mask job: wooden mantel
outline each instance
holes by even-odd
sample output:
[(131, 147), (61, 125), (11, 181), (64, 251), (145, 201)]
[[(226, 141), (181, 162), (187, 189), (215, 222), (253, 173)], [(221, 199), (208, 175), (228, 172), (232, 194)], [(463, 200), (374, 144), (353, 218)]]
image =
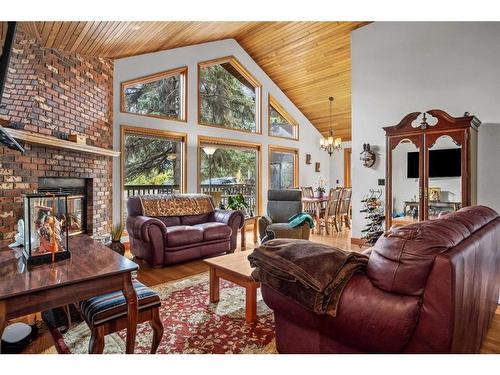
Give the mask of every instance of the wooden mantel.
[(89, 153), (112, 157), (119, 157), (120, 152), (108, 149), (69, 141), (50, 136), (18, 129), (6, 128), (5, 129), (13, 138), (32, 144), (40, 145), (48, 147), (60, 148), (80, 152)]

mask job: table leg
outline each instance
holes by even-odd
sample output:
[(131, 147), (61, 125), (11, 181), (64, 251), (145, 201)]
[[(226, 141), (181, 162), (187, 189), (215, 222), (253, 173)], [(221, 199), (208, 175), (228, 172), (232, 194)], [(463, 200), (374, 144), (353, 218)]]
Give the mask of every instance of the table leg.
[(219, 278), (216, 273), (216, 269), (214, 267), (210, 266), (209, 271), (209, 299), (211, 303), (216, 303), (218, 302), (220, 297), (218, 296), (220, 295), (219, 290), (220, 286), (220, 282)]
[(316, 225), (318, 229), (318, 234), (321, 234), (320, 225), (320, 219), (321, 203), (317, 203), (316, 206)]
[(253, 223), (253, 239), (255, 245), (258, 241), (258, 221), (256, 218)]
[(133, 354), (135, 345), (136, 334), (137, 330), (138, 314), (138, 301), (137, 294), (133, 286), (131, 273), (127, 273), (123, 275), (123, 293), (126, 300), (127, 301), (128, 313), (127, 338), (126, 343), (126, 354)]
[(245, 313), (246, 321), (247, 323), (251, 323), (255, 321), (257, 316), (256, 312), (257, 302), (257, 286), (253, 283), (252, 283), (246, 286), (246, 315)]
[(240, 231), (241, 241), (241, 249), (242, 251), (246, 250), (246, 225), (244, 222), (243, 226)]
[[(6, 323), (6, 310), (5, 301), (0, 301), (0, 338), (1, 340)], [(1, 352), (1, 342), (0, 344), (0, 354)]]

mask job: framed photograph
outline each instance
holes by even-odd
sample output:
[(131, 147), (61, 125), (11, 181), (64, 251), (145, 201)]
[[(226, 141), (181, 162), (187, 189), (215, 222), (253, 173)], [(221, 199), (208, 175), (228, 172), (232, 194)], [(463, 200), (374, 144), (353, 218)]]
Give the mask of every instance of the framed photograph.
[(315, 172), (320, 172), (320, 162), (316, 162), (315, 165)]
[(306, 154), (306, 158), (305, 161), (307, 165), (310, 165), (311, 163), (311, 154)]
[(429, 197), (429, 201), (434, 202), (439, 202), (441, 198), (441, 188), (437, 187), (429, 187), (429, 191), (428, 193)]

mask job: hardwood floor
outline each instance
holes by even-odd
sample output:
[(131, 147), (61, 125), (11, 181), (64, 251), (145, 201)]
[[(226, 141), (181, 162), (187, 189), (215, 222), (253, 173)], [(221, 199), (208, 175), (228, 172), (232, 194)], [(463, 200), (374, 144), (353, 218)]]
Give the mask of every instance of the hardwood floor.
[[(147, 263), (139, 261), (140, 268), (138, 272), (138, 279), (146, 285), (151, 286), (161, 284), (166, 282), (191, 276), (200, 273), (208, 271), (208, 266), (199, 260), (193, 262), (157, 269), (151, 268)], [(481, 347), (481, 353), (500, 353), (500, 305), (497, 309), (491, 325)], [(360, 251), (364, 249), (350, 243), (350, 231), (346, 230), (330, 235), (323, 235), (313, 234), (311, 240), (335, 246), (345, 250)], [(46, 330), (42, 330), (37, 338), (25, 349), (24, 353), (42, 353), (53, 345), (52, 338), (50, 332)], [(246, 235), (246, 252), (250, 253), (254, 248), (253, 240), (251, 235)], [(126, 256), (132, 257), (128, 251)], [(241, 251), (239, 245), (236, 251)]]

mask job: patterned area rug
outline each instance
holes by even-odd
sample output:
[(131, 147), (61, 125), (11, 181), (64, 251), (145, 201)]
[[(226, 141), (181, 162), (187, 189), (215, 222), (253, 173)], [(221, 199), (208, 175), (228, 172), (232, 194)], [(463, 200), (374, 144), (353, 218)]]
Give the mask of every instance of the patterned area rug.
[[(264, 304), (259, 289), (257, 311), (258, 319), (252, 325), (245, 322), (245, 289), (227, 281), (222, 281), (220, 292), (220, 302), (216, 304), (208, 303), (208, 272), (191, 277), (152, 287), (160, 295), (162, 302), (160, 313), (165, 330), (157, 354), (184, 353), (200, 354), (205, 353), (244, 353), (248, 354), (265, 353), (276, 353), (274, 341), (274, 323), (272, 311)], [(90, 331), (85, 323), (79, 323), (63, 334), (56, 329), (51, 329), (56, 348), (58, 353), (87, 353), (90, 336)], [(147, 322), (138, 326), (135, 353), (149, 354), (152, 337), (152, 330)], [(126, 330), (105, 336), (104, 353), (125, 353)]]

